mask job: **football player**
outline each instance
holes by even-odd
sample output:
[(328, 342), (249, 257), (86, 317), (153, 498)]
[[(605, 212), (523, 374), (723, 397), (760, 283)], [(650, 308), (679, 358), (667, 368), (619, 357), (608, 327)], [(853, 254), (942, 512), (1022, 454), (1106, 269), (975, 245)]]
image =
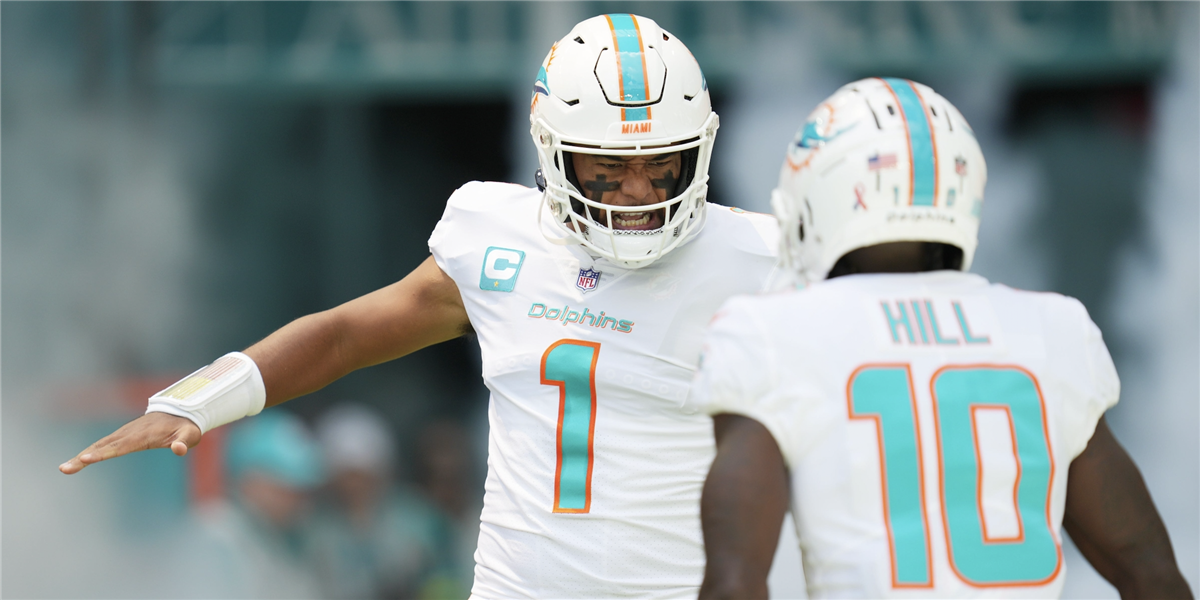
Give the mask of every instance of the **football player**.
[(1110, 432), (1102, 415), (1119, 400), (1119, 380), (1100, 332), (1078, 301), (1061, 295), (1015, 290), (967, 273), (975, 250), (986, 175), (985, 161), (970, 127), (956, 108), (926, 86), (901, 79), (871, 78), (848, 84), (815, 109), (790, 146), (772, 202), (782, 231), (781, 262), (802, 289), (729, 300), (710, 328), (690, 404), (714, 416), (718, 453), (703, 492), (702, 515), (708, 562), (701, 598), (767, 597), (766, 581), (784, 513), (793, 510), (810, 597), (1058, 597), (1064, 583), (1062, 528), (1067, 530), (1088, 561), (1126, 597), (1190, 597), (1163, 526), (1137, 468)]
[(63, 473), (136, 450), (169, 447), (181, 455), (211, 428), (317, 389), (349, 373), (473, 331), (481, 345), (484, 380), (491, 392), (488, 471), (473, 593), (476, 597), (674, 597), (697, 594), (704, 560), (699, 519), (699, 494), (714, 451), (708, 416), (683, 410), (707, 321), (729, 296), (758, 290), (774, 265), (779, 235), (773, 218), (706, 203), (709, 162), (718, 123), (700, 67), (682, 42), (648, 18), (612, 13), (581, 22), (550, 49), (533, 84), (530, 131), (539, 156), (538, 190), (506, 183), (468, 183), (453, 194), (429, 241), (432, 256), (399, 282), (335, 308), (294, 321), (242, 353), (231, 353), (151, 398), (149, 412), (64, 463)]

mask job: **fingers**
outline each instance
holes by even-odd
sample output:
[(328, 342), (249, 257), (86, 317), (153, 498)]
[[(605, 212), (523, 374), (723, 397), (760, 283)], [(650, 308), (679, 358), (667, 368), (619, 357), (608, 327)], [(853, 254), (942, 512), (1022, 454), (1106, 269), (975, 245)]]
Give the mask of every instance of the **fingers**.
[(190, 447), (197, 445), (200, 441), (201, 436), (199, 428), (188, 419), (162, 413), (149, 413), (138, 418), (123, 426), (112, 434), (89, 446), (73, 458), (59, 465), (59, 471), (67, 475), (76, 473), (89, 465), (134, 452), (156, 448), (170, 448), (175, 455), (184, 456)]
[(63, 463), (58, 467), (61, 472), (68, 475), (76, 473), (81, 470), (86, 465), (82, 462), (81, 455), (77, 455), (76, 457)]
[(74, 474), (81, 470), (86, 466), (103, 460), (105, 455), (101, 451), (102, 448), (110, 447), (114, 444), (119, 444), (124, 427), (116, 432), (94, 443), (71, 459), (59, 466), (60, 473), (69, 474)]
[(88, 465), (128, 453), (134, 450), (124, 449), (123, 438), (117, 437), (119, 431), (93, 444), (71, 459), (59, 466), (60, 473), (73, 474), (78, 472)]

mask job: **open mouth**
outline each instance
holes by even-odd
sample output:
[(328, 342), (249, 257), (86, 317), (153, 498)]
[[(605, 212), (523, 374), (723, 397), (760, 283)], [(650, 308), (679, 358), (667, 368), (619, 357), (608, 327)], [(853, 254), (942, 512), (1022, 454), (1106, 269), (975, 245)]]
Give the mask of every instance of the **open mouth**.
[(664, 209), (658, 209), (656, 210), (637, 212), (621, 212), (613, 211), (611, 216), (613, 229), (618, 230), (649, 230), (661, 228), (664, 223)]

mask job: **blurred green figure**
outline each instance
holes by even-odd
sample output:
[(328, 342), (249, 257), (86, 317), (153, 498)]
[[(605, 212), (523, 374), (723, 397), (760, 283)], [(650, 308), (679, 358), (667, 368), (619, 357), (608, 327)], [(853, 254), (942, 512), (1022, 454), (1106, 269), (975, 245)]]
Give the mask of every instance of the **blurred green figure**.
[(193, 549), (207, 568), (195, 570), (196, 582), (189, 588), (209, 597), (260, 598), (319, 598), (322, 592), (313, 573), (309, 545), (312, 491), (323, 481), (324, 472), (319, 449), (301, 420), (286, 410), (272, 408), (258, 418), (241, 422), (230, 429), (225, 450), (229, 485), (227, 499), (200, 508), (196, 518), (201, 532)]
[(326, 597), (344, 599), (381, 599), (427, 597), (465, 597), (468, 589), (461, 589), (449, 574), (454, 572), (453, 534), (451, 525), (443, 514), (420, 494), (397, 482), (393, 476), (397, 457), (395, 443), (386, 423), (377, 413), (362, 405), (342, 404), (331, 409), (320, 418), (317, 427), (318, 436), (330, 474), (328, 489), (319, 510), (312, 547), (322, 590)]

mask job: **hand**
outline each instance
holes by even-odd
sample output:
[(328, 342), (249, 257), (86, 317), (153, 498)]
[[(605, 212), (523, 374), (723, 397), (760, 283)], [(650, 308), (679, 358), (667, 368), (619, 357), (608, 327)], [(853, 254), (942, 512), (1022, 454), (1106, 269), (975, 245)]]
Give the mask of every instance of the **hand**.
[(201, 430), (189, 419), (159, 412), (153, 412), (144, 415), (126, 424), (113, 433), (95, 442), (73, 458), (58, 467), (63, 474), (75, 474), (88, 465), (134, 452), (158, 448), (170, 448), (173, 453), (179, 456), (184, 456), (190, 448), (196, 446), (201, 440)]

